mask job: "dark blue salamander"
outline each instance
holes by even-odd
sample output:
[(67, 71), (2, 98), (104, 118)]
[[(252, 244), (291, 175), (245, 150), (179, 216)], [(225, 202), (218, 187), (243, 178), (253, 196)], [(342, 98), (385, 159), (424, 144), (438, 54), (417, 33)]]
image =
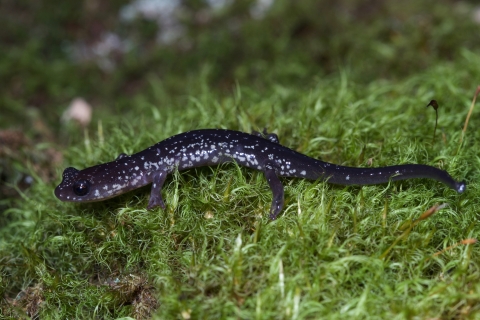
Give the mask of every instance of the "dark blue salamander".
[(79, 170), (72, 167), (66, 168), (63, 173), (63, 180), (55, 189), (55, 196), (62, 201), (81, 202), (90, 202), (104, 200), (152, 183), (151, 193), (147, 209), (159, 206), (165, 210), (165, 205), (161, 194), (161, 190), (168, 174), (172, 173), (175, 169), (182, 170), (203, 166), (209, 166), (234, 161), (240, 165), (259, 170), (264, 173), (273, 194), (273, 199), (269, 217), (274, 220), (282, 210), (284, 203), (284, 189), (279, 177), (292, 177), (313, 180), (321, 179), (333, 184), (346, 185), (370, 185), (414, 178), (427, 178), (439, 181), (460, 193), (465, 191), (466, 185), (464, 181), (458, 183), (446, 172), (431, 166), (414, 164), (399, 165), (375, 168), (360, 168), (341, 166), (311, 158), (279, 144), (278, 135), (254, 132), (250, 134), (231, 130), (205, 129), (178, 134), (160, 142), (138, 153), (131, 155), (122, 154), (114, 161)]

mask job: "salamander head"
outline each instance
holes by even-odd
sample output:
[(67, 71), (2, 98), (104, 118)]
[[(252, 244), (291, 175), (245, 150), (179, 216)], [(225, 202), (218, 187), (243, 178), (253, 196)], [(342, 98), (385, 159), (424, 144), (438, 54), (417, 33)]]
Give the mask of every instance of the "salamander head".
[(72, 167), (69, 167), (64, 170), (62, 177), (62, 182), (56, 187), (55, 192), (55, 196), (62, 201), (77, 202), (82, 202), (95, 201), (92, 191), (92, 186), (91, 177), (86, 176), (80, 172), (82, 171), (76, 169)]
[(128, 188), (128, 180), (118, 181), (113, 182), (112, 177), (103, 165), (99, 165), (82, 170), (78, 170), (72, 167), (69, 167), (65, 169), (62, 176), (63, 178), (61, 183), (55, 188), (55, 195), (60, 201), (75, 202), (91, 202), (104, 200), (115, 196), (125, 192)]
[(132, 162), (130, 158), (125, 156), (120, 159), (110, 162), (90, 167), (82, 170), (78, 170), (70, 166), (64, 170), (62, 182), (55, 188), (55, 195), (60, 201), (75, 202), (89, 202), (100, 201), (108, 199), (145, 185), (151, 183), (151, 175), (145, 175), (141, 169)]

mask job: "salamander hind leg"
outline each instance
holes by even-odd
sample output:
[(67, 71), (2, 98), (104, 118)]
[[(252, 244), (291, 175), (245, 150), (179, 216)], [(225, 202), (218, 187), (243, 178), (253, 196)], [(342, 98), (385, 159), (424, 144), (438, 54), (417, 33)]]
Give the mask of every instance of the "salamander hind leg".
[(127, 157), (128, 157), (128, 155), (124, 153), (120, 153), (115, 160), (119, 160), (124, 158)]
[(274, 133), (268, 133), (266, 128), (265, 127), (262, 133), (261, 133), (257, 131), (252, 131), (252, 133), (251, 134), (256, 136), (264, 138), (274, 143), (275, 143), (279, 144), (279, 140), (278, 135), (277, 135)]
[(277, 135), (273, 133), (265, 135), (265, 138), (270, 141), (274, 143), (279, 144), (279, 139)]
[(274, 221), (283, 208), (284, 204), (284, 188), (276, 173), (274, 165), (270, 163), (266, 163), (264, 173), (268, 183), (272, 191), (273, 196), (272, 205), (271, 205), (269, 218)]
[(147, 208), (149, 210), (159, 206), (165, 211), (166, 207), (161, 193), (162, 188), (167, 176), (167, 172), (162, 170), (161, 171), (154, 173), (151, 191), (149, 202)]

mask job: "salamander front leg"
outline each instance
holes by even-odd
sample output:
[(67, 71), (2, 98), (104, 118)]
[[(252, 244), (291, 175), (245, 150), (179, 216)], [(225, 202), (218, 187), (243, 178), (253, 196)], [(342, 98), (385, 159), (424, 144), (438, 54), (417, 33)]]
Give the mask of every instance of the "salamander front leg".
[(150, 197), (149, 202), (147, 209), (152, 209), (155, 207), (160, 206), (164, 211), (166, 208), (165, 203), (164, 203), (161, 192), (162, 188), (167, 176), (167, 172), (162, 170), (158, 172), (154, 173)]
[(284, 190), (283, 186), (276, 173), (275, 169), (273, 165), (269, 163), (265, 164), (265, 169), (264, 173), (268, 183), (272, 191), (273, 196), (272, 205), (271, 205), (269, 218), (272, 220), (275, 220), (282, 209), (284, 204)]

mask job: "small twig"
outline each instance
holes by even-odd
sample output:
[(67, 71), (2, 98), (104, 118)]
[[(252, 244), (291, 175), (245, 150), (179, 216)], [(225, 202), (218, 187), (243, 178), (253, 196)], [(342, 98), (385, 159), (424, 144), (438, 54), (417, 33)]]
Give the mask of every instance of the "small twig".
[(469, 120), (473, 111), (473, 110), (476, 100), (477, 97), (480, 92), (480, 86), (478, 86), (474, 95), (469, 111), (466, 118), (462, 132), (459, 143), (459, 147), (457, 151), (457, 154), (462, 144), (464, 136), (466, 132), (468, 125)]
[(448, 207), (448, 203), (447, 203), (440, 204), (436, 204), (427, 210), (417, 219), (413, 222), (416, 224), (420, 221), (426, 219), (435, 213), (447, 207)]
[(405, 239), (408, 237), (413, 228), (423, 220), (427, 219), (428, 218), (435, 213), (449, 205), (445, 204), (439, 205), (440, 204), (436, 204), (424, 212), (422, 214), (418, 219), (412, 221), (407, 225), (400, 227), (400, 230), (406, 230), (398, 237), (397, 237), (390, 247), (383, 252), (380, 256), (380, 259), (385, 259), (390, 252), (397, 244), (400, 240)]
[(433, 257), (437, 256), (460, 245), (465, 245), (474, 244), (478, 242), (478, 240), (474, 238), (468, 238), (470, 239), (465, 239), (446, 248), (440, 251), (433, 254)]
[(432, 142), (433, 145), (435, 141), (436, 132), (438, 121), (438, 108), (439, 106), (436, 100), (431, 100), (427, 106), (426, 107), (432, 106), (434, 109), (436, 113), (436, 118), (434, 132)]
[(417, 225), (418, 224), (423, 220), (425, 220), (435, 213), (447, 207), (448, 203), (439, 204), (437, 203), (428, 209), (420, 215), (420, 217), (408, 223), (406, 223), (400, 227), (400, 230), (410, 229)]

